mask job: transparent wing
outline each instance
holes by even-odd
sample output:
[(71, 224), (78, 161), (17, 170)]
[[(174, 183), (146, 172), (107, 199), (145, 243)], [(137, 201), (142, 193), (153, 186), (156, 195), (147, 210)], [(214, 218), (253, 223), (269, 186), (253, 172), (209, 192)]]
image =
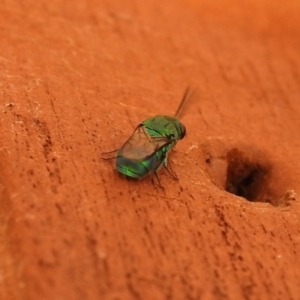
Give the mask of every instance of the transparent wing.
[(156, 151), (162, 147), (170, 143), (170, 140), (166, 137), (151, 137), (148, 133), (145, 127), (141, 123), (136, 129), (120, 150), (122, 155), (128, 159), (137, 160), (142, 160), (151, 155)]

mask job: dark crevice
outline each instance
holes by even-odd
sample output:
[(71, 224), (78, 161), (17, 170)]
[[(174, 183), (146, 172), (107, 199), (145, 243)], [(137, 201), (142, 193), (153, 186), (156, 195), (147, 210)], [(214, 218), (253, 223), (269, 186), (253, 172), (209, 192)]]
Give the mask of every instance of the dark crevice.
[(226, 184), (225, 189), (229, 192), (238, 196), (246, 198), (249, 201), (258, 201), (262, 191), (266, 188), (268, 180), (267, 178), (270, 171), (269, 164), (260, 162), (257, 161), (236, 148), (230, 150), (227, 154), (227, 163), (228, 161)]

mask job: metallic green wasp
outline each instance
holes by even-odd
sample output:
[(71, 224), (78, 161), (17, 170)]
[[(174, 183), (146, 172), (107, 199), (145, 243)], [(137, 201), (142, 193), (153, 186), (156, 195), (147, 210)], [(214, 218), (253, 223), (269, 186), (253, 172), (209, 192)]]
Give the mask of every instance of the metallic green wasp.
[[(142, 178), (151, 172), (156, 172), (163, 166), (167, 167), (167, 160), (170, 150), (175, 146), (177, 142), (185, 137), (186, 129), (184, 125), (179, 121), (178, 117), (184, 104), (190, 97), (189, 88), (187, 88), (184, 94), (176, 113), (174, 117), (163, 115), (159, 115), (146, 119), (137, 126), (133, 133), (120, 149), (118, 151), (116, 161), (116, 167), (119, 172), (129, 177), (138, 179)], [(167, 169), (172, 176), (171, 172)]]

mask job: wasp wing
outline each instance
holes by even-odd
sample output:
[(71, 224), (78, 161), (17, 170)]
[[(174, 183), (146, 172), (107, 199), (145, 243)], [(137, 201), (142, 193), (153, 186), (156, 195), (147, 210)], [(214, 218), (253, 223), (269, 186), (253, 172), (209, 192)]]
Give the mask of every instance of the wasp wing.
[(156, 137), (150, 136), (147, 130), (143, 124), (140, 124), (133, 133), (120, 150), (123, 156), (129, 159), (138, 161), (146, 158), (154, 154), (157, 150), (166, 145), (170, 143), (170, 139), (166, 137), (162, 136), (160, 137)]

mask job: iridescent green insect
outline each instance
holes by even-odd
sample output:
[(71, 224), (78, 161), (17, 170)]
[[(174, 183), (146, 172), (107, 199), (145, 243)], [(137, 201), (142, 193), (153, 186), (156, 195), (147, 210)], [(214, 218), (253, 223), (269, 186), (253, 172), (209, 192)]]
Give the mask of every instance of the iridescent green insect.
[[(176, 113), (174, 117), (163, 115), (159, 115), (146, 119), (137, 126), (133, 133), (120, 149), (118, 151), (116, 161), (116, 167), (119, 172), (129, 177), (138, 179), (142, 178), (151, 172), (156, 172), (163, 166), (167, 167), (167, 160), (170, 150), (175, 146), (177, 142), (185, 137), (186, 129), (184, 125), (179, 121), (178, 117), (183, 105), (189, 97), (188, 98), (189, 88), (187, 88), (184, 94)], [(167, 169), (172, 176), (171, 172)]]

